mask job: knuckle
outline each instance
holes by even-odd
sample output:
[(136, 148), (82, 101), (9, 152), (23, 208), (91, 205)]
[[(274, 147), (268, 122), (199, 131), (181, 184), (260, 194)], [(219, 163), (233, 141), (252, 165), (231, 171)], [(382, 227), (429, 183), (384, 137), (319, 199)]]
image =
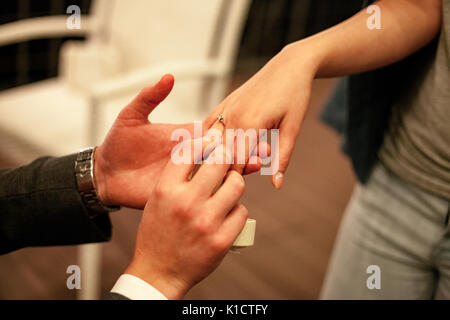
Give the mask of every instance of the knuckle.
[(199, 219), (195, 225), (195, 231), (198, 235), (203, 236), (209, 233), (210, 229), (210, 225), (208, 221), (205, 219)]
[(183, 197), (182, 197), (178, 199), (175, 204), (175, 211), (178, 216), (185, 218), (190, 218), (192, 215), (193, 210), (188, 200), (187, 200)]
[(228, 241), (223, 237), (216, 237), (212, 240), (211, 245), (211, 249), (214, 251), (219, 253), (224, 251), (227, 250), (230, 245)]
[(161, 182), (155, 187), (154, 192), (155, 197), (162, 200), (163, 199), (169, 200), (178, 202), (179, 199), (183, 197), (183, 188), (180, 186), (174, 186), (167, 183)]
[(234, 171), (233, 170), (230, 177), (233, 189), (234, 189), (240, 194), (244, 192), (245, 188), (245, 181), (243, 177), (238, 173)]
[(239, 206), (241, 213), (242, 218), (245, 220), (247, 219), (249, 213), (247, 208), (243, 205), (239, 205)]
[(190, 196), (181, 190), (175, 188), (171, 191), (173, 196), (171, 199), (175, 213), (176, 214), (181, 217), (186, 218), (190, 218), (195, 210), (195, 203)]
[(167, 193), (167, 189), (163, 184), (159, 183), (155, 188), (154, 191), (154, 195), (157, 199), (161, 199), (165, 197), (166, 197)]

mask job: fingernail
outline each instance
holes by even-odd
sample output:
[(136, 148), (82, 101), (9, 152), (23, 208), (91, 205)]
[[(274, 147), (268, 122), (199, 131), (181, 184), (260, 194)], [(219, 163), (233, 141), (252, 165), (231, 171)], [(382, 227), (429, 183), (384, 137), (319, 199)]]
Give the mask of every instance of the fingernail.
[(275, 175), (275, 177), (274, 182), (275, 186), (277, 189), (281, 189), (281, 188), (283, 184), (283, 177), (284, 177), (283, 173), (279, 172)]

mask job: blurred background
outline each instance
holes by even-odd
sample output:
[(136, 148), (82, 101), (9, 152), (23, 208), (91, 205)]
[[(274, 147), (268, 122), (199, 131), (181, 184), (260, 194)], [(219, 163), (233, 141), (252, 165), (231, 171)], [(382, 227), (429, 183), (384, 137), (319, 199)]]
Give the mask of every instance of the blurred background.
[[(235, 0), (197, 0), (190, 2), (190, 8), (180, 8), (182, 1), (133, 0), (129, 1), (76, 0), (3, 0), (0, 6), (0, 167), (17, 167), (43, 155), (61, 155), (100, 142), (118, 111), (142, 87), (151, 83), (163, 72), (174, 72), (177, 85), (164, 113), (156, 114), (155, 119), (171, 123), (175, 114), (184, 114), (178, 121), (200, 119), (229, 93), (241, 85), (287, 44), (318, 32), (351, 16), (361, 8), (361, 0), (336, 1), (330, 0), (253, 0), (244, 5)], [(317, 299), (339, 223), (355, 182), (349, 161), (340, 151), (340, 138), (320, 121), (320, 110), (332, 92), (336, 83), (335, 79), (316, 80), (313, 90), (311, 106), (299, 136), (283, 190), (278, 192), (272, 188), (269, 178), (255, 174), (246, 178), (247, 189), (243, 202), (257, 223), (255, 246), (227, 256), (221, 266), (207, 279), (193, 289), (186, 298), (191, 299)], [(81, 292), (66, 288), (66, 267), (79, 263), (80, 246), (47, 248), (28, 248), (0, 257), (0, 299), (75, 299)], [(101, 246), (100, 254), (101, 266), (99, 281), (100, 294), (107, 293), (131, 260), (140, 212), (124, 209), (111, 215), (114, 227), (112, 241)], [(76, 4), (81, 10), (81, 30), (66, 30), (66, 8)], [(124, 93), (111, 101), (109, 92)], [(36, 24), (16, 24), (33, 20)]]

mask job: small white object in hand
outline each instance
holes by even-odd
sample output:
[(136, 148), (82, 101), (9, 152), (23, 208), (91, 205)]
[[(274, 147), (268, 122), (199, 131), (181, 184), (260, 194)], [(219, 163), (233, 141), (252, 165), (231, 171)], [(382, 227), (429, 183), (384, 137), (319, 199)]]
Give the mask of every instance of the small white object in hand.
[(247, 219), (246, 223), (243, 228), (241, 232), (233, 244), (232, 250), (255, 245), (254, 244), (254, 242), (256, 227), (256, 220), (252, 219)]

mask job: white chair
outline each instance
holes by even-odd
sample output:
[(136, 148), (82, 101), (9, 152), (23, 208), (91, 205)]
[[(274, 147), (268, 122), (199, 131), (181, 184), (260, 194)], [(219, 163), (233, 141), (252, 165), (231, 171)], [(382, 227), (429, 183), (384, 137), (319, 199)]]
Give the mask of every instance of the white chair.
[[(0, 26), (0, 46), (34, 39), (60, 36), (87, 35), (87, 42), (74, 41), (66, 42), (60, 53), (60, 70), (59, 77), (0, 92), (0, 129), (18, 140), (23, 141), (46, 154), (59, 155), (72, 153), (84, 147), (100, 143), (118, 113), (142, 87), (154, 83), (165, 73), (175, 74), (176, 83), (173, 92), (149, 118), (155, 122), (171, 122), (180, 123), (203, 119), (224, 97), (225, 90), (234, 62), (240, 38), (251, 0), (163, 0), (94, 0), (90, 16), (81, 16), (81, 30), (71, 30), (66, 27), (67, 16), (44, 17), (17, 21)], [(83, 283), (82, 298), (93, 299), (98, 297), (99, 283), (100, 246), (96, 245), (83, 246), (80, 253), (82, 273), (86, 276)]]

